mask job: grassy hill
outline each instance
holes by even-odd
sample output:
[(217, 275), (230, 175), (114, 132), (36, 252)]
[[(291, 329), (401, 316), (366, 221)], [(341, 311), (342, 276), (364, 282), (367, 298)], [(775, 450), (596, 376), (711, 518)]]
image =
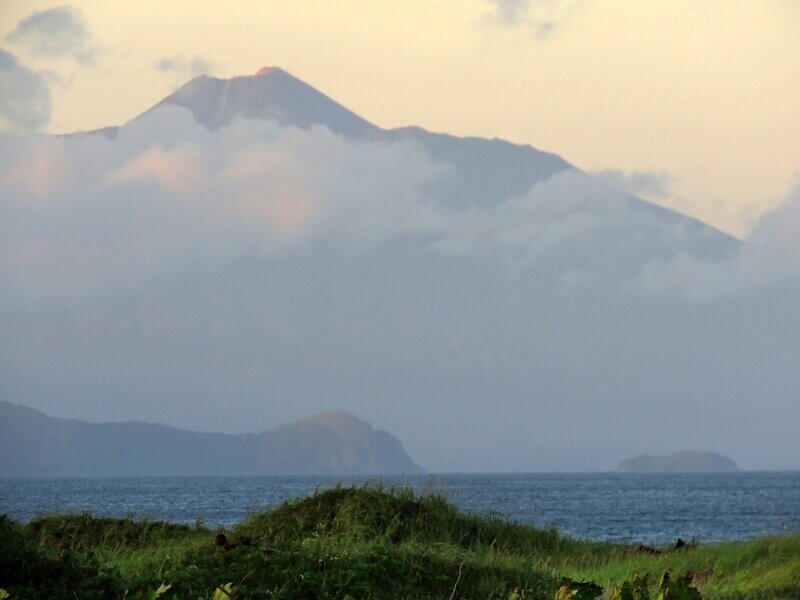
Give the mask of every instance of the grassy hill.
[(629, 545), (576, 541), (556, 532), (510, 523), (499, 517), (486, 518), (463, 514), (440, 495), (369, 486), (336, 488), (288, 502), (274, 510), (255, 514), (228, 531), (158, 522), (100, 518), (88, 515), (44, 516), (24, 525), (0, 517), (0, 585), (14, 598), (441, 598), (549, 598), (648, 598), (800, 598), (800, 534), (736, 542), (654, 550)]

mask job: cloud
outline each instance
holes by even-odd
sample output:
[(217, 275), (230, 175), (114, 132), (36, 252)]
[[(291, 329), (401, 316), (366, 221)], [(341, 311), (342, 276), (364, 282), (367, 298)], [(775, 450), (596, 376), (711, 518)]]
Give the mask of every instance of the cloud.
[(387, 224), (394, 228), (405, 227), (404, 231), (425, 237), (431, 241), (432, 247), (445, 254), (464, 255), (475, 252), (491, 252), (499, 255), (516, 269), (530, 265), (561, 244), (614, 230), (639, 229), (646, 231), (657, 228), (678, 240), (683, 234), (679, 227), (674, 231), (659, 221), (657, 215), (635, 204), (611, 187), (597, 184), (593, 179), (576, 170), (565, 170), (534, 186), (525, 194), (508, 198), (492, 207), (461, 210), (435, 205), (423, 205), (417, 214), (406, 213), (406, 221), (393, 219)]
[(188, 58), (183, 55), (175, 55), (177, 56), (166, 57), (161, 59), (155, 64), (155, 68), (160, 71), (176, 73), (181, 76), (195, 76), (203, 74), (210, 74), (214, 71), (214, 66), (212, 62), (201, 56), (197, 55)]
[[(709, 280), (704, 271), (734, 268), (701, 261), (703, 236), (714, 233), (654, 206), (637, 202), (606, 183), (576, 170), (565, 170), (532, 186), (527, 192), (483, 204), (460, 204), (442, 185), (453, 177), (453, 166), (433, 160), (421, 144), (413, 141), (349, 141), (321, 126), (302, 129), (259, 120), (236, 121), (230, 126), (211, 131), (196, 123), (188, 109), (170, 106), (154, 110), (124, 127), (113, 141), (100, 136), (52, 137), (0, 137), (0, 206), (5, 234), (0, 237), (0, 279), (4, 284), (3, 303), (80, 301), (122, 289), (138, 289), (167, 274), (204, 265), (222, 265), (248, 255), (266, 261), (330, 246), (358, 253), (403, 239), (416, 251), (449, 260), (472, 255), (493, 261), (512, 276), (540, 264), (546, 256), (566, 287), (573, 288), (602, 277), (606, 286), (622, 282), (648, 293), (666, 293), (681, 285), (688, 297), (693, 286), (712, 281), (716, 294), (732, 285), (721, 275)], [(788, 200), (783, 212), (762, 222), (753, 234), (736, 271), (773, 280), (785, 269), (782, 244), (795, 245), (798, 208)], [(552, 258), (579, 247), (567, 262)], [(600, 264), (611, 265), (600, 275)]]
[(654, 198), (665, 198), (669, 196), (671, 186), (675, 181), (675, 177), (669, 173), (664, 171), (653, 172), (636, 170), (632, 171), (627, 171), (612, 169), (607, 169), (591, 173), (596, 177), (610, 185), (627, 193)]
[(34, 56), (56, 58), (68, 56), (82, 64), (92, 63), (96, 52), (90, 45), (90, 34), (82, 14), (78, 9), (66, 5), (36, 12), (19, 22), (13, 30), (6, 36), (6, 40), (24, 49)]
[(526, 18), (530, 0), (489, 0), (490, 4), (493, 5), (493, 20), (498, 25), (506, 27), (511, 27), (517, 25)]
[(541, 40), (547, 39), (566, 22), (572, 18), (589, 4), (589, 0), (488, 0), (492, 10), (483, 18), (486, 25), (507, 29), (520, 28), (528, 30), (536, 39)]
[(761, 288), (788, 282), (800, 283), (800, 181), (778, 207), (762, 216), (738, 252), (727, 260), (717, 261), (707, 261), (683, 253), (666, 260), (646, 264), (636, 285), (637, 289), (650, 293), (675, 292), (688, 300), (703, 301), (749, 292)]
[(477, 252), (496, 258), (514, 270), (535, 263), (544, 253), (571, 239), (615, 228), (656, 226), (658, 221), (613, 189), (570, 169), (532, 187), (529, 192), (486, 206), (464, 206), (431, 191), (431, 184), (452, 176), (452, 166), (436, 162), (415, 142), (361, 142), (345, 140), (319, 125), (306, 130), (263, 121), (241, 121), (212, 132), (197, 124), (185, 108), (161, 107), (123, 128), (114, 142), (99, 136), (55, 138), (0, 138), (0, 206), (5, 218), (5, 235), (0, 242), (0, 276), (6, 285), (5, 301), (30, 302), (67, 298), (77, 301), (116, 289), (137, 288), (162, 275), (195, 264), (220, 264), (246, 254), (268, 258), (301, 251), (325, 240), (358, 251), (398, 239), (412, 239), (419, 250), (443, 256), (462, 256)]
[[(330, 235), (350, 233), (363, 241), (370, 219), (384, 224), (390, 214), (401, 215), (404, 204), (415, 204), (419, 188), (439, 171), (415, 144), (349, 143), (323, 127), (302, 130), (260, 121), (243, 122), (211, 132), (196, 124), (188, 110), (166, 106), (125, 127), (113, 142), (97, 135), (60, 138), (0, 136), (0, 211), (4, 215), (0, 252), (0, 279), (3, 283), (3, 303), (80, 301), (119, 289), (137, 289), (164, 274), (195, 264), (220, 264), (245, 254), (265, 257), (290, 252)], [(381, 207), (392, 207), (383, 218), (374, 217)]]
[(43, 76), (27, 68), (19, 62), (13, 54), (0, 49), (0, 129), (15, 131), (34, 131), (49, 123), (51, 111), (51, 98), (48, 86)]

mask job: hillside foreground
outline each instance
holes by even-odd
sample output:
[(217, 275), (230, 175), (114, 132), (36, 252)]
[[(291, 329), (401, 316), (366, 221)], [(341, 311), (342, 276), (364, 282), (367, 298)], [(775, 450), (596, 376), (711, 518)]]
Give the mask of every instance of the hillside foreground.
[(87, 514), (42, 516), (24, 525), (0, 516), (0, 598), (214, 598), (476, 598), (613, 598), (637, 600), (644, 598), (800, 598), (800, 533), (733, 542), (655, 549), (638, 546), (573, 540), (555, 531), (507, 522), (501, 515), (482, 517), (461, 513), (443, 495), (370, 484), (354, 487), (338, 487), (288, 502), (275, 509), (253, 514), (230, 530), (212, 530), (200, 523), (192, 526), (137, 519), (100, 518)]

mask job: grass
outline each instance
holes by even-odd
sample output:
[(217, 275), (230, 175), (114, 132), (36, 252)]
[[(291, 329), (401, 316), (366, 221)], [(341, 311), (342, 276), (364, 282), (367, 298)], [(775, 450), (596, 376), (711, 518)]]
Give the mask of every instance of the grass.
[(224, 531), (145, 520), (100, 518), (89, 515), (47, 515), (23, 525), (0, 516), (0, 588), (15, 598), (301, 598), (477, 598), (530, 599), (563, 597), (588, 598), (575, 582), (592, 580), (614, 597), (613, 588), (638, 576), (648, 576), (650, 598), (681, 598), (677, 591), (658, 592), (660, 575), (669, 570), (675, 579), (682, 574), (705, 598), (800, 598), (800, 534), (663, 551), (660, 555), (642, 554), (635, 546), (572, 540), (555, 531), (514, 524), (501, 519), (463, 514), (439, 494), (416, 494), (409, 489), (369, 484), (357, 487), (338, 487), (288, 502), (271, 511), (254, 514), (230, 530)]
[(666, 571), (694, 574), (700, 590), (709, 598), (800, 598), (800, 533), (791, 535), (765, 537), (745, 542), (731, 542), (703, 545), (690, 549), (667, 551), (658, 556), (636, 555), (631, 556), (624, 553), (612, 553), (593, 562), (587, 561), (579, 556), (568, 558), (560, 566), (573, 577), (593, 580), (606, 587), (629, 577), (632, 572), (647, 575), (655, 581)]

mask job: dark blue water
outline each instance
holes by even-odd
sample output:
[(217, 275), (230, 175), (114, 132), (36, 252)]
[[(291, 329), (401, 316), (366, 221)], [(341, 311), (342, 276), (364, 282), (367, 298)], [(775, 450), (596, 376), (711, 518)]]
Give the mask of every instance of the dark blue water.
[[(673, 543), (678, 537), (703, 541), (742, 539), (800, 529), (800, 472), (749, 472), (712, 474), (629, 474), (613, 473), (591, 474), (446, 474), (435, 477), (432, 484), (426, 477), (383, 480), (412, 486), (420, 492), (430, 488), (444, 494), (462, 508), (478, 514), (498, 513), (509, 520), (541, 526), (553, 526), (565, 534), (580, 538), (665, 544)], [(252, 477), (41, 479), (0, 479), (0, 512), (23, 522), (45, 512), (72, 512), (89, 511), (98, 515), (125, 516), (130, 515), (190, 523), (200, 519), (210, 526), (230, 526), (251, 512), (275, 506), (289, 498), (306, 495), (316, 489), (362, 481), (357, 478), (337, 477)]]

